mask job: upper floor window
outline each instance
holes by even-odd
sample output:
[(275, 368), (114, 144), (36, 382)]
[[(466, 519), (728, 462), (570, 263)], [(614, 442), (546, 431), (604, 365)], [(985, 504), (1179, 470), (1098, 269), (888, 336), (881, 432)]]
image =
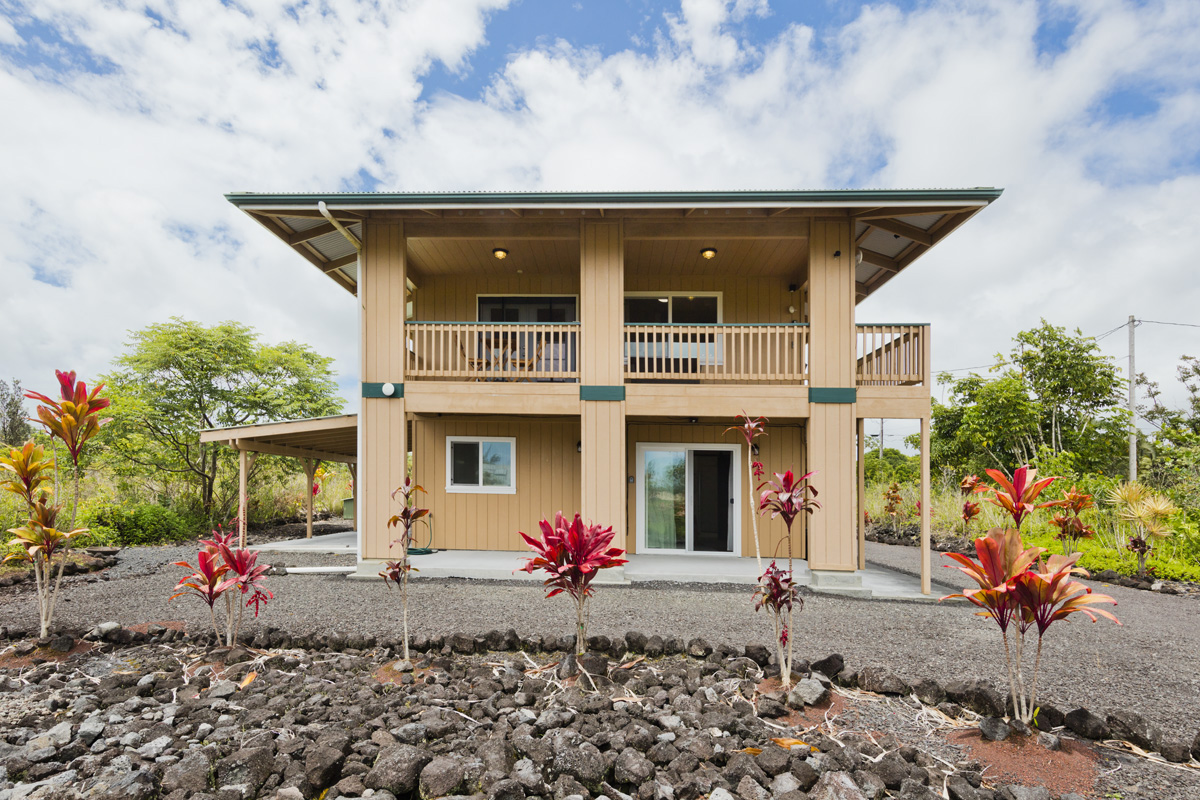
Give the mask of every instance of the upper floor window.
[(625, 299), (625, 322), (632, 324), (715, 324), (721, 322), (721, 296), (715, 293), (696, 294), (652, 293), (627, 293)]
[(574, 322), (578, 321), (577, 308), (577, 299), (573, 296), (497, 296), (479, 295), (478, 300), (478, 322), (522, 322), (549, 323)]
[(446, 491), (450, 493), (515, 493), (515, 439), (510, 437), (452, 437), (447, 437), (447, 476)]

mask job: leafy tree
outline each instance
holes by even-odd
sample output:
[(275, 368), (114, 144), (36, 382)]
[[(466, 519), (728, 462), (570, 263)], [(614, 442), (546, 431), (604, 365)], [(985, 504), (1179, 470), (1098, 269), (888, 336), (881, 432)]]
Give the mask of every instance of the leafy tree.
[(31, 438), (34, 433), (26, 418), (26, 413), (23, 402), (23, 393), (20, 382), (15, 377), (10, 385), (0, 379), (0, 445), (16, 446)]
[(1048, 456), (1071, 452), (1079, 469), (1088, 472), (1110, 472), (1119, 466), (1129, 419), (1120, 402), (1124, 384), (1111, 360), (1100, 352), (1094, 339), (1042, 322), (1039, 327), (1018, 334), (1009, 358), (997, 355), (999, 376), (989, 379), (973, 373), (958, 380), (945, 373), (937, 379), (950, 387), (949, 404), (932, 403), (931, 458), (934, 466), (970, 472), (999, 467), (1009, 473), (1021, 465)]
[(1138, 383), (1145, 387), (1149, 403), (1138, 408), (1141, 416), (1157, 429), (1149, 448), (1152, 456), (1145, 465), (1145, 479), (1153, 486), (1170, 491), (1180, 504), (1190, 510), (1200, 509), (1200, 359), (1184, 355), (1177, 369), (1177, 377), (1187, 393), (1183, 408), (1170, 408), (1163, 403), (1161, 390), (1156, 382), (1150, 381), (1143, 375), (1139, 376)]
[(105, 377), (111, 391), (113, 418), (108, 461), (117, 472), (173, 476), (194, 486), (203, 510), (211, 515), (218, 510), (223, 516), (230, 509), (214, 507), (221, 460), (232, 466), (232, 454), (222, 447), (200, 444), (199, 433), (204, 429), (331, 415), (341, 411), (329, 359), (298, 343), (263, 344), (254, 329), (236, 322), (224, 322), (209, 327), (177, 317), (132, 333), (127, 352), (116, 360), (117, 370)]
[(881, 459), (877, 450), (867, 450), (864, 454), (864, 465), (865, 477), (868, 484), (896, 482), (902, 484), (919, 482), (920, 473), (920, 456), (907, 456), (896, 448), (885, 448)]

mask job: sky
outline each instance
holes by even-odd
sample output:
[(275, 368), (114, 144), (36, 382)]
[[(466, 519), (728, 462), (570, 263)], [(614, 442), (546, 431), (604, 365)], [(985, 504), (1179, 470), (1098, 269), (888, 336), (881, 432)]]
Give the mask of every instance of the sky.
[[(1118, 0), (859, 2), (828, 0), (318, 0), (290, 3), (273, 0), (0, 0), (0, 223), (0, 376), (48, 392), (55, 368), (74, 368), (86, 379), (108, 371), (131, 331), (176, 315), (209, 323), (230, 319), (250, 323), (269, 341), (298, 340), (333, 358), (348, 411), (357, 407), (357, 334), (354, 299), (222, 199), (228, 191), (663, 190), (1004, 187), (1003, 197), (859, 307), (859, 321), (930, 321), (936, 371), (987, 365), (1040, 318), (1097, 336), (1137, 318), (1200, 325), (1200, 224), (1200, 2)], [(1200, 355), (1200, 326), (1139, 325), (1137, 366), (1180, 400), (1173, 372), (1181, 354)], [(1106, 353), (1125, 359), (1128, 335), (1123, 328), (1100, 339)], [(897, 444), (908, 428), (897, 422), (888, 444)]]

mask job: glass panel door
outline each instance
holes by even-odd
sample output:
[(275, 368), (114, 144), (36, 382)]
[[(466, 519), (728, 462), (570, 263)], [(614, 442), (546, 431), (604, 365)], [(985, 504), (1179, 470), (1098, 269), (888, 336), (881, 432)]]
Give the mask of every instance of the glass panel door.
[(647, 450), (644, 454), (645, 541), (647, 549), (687, 550), (687, 450), (675, 450)]

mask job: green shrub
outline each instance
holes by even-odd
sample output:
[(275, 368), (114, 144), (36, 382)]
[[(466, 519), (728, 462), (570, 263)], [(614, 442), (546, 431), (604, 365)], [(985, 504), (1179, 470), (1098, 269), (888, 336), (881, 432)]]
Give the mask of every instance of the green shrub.
[(190, 533), (189, 526), (174, 511), (158, 505), (147, 503), (123, 506), (97, 500), (84, 503), (81, 508), (79, 526), (88, 528), (92, 537), (122, 546), (149, 545), (178, 542), (188, 538)]

